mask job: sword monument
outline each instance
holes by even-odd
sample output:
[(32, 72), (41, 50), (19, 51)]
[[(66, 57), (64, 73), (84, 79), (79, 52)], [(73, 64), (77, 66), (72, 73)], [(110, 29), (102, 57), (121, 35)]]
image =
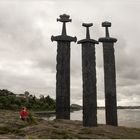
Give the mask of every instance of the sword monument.
[(62, 34), (58, 36), (52, 36), (51, 39), (53, 41), (57, 41), (57, 64), (56, 68), (57, 72), (56, 77), (56, 119), (70, 119), (70, 44), (72, 41), (76, 42), (77, 38), (75, 37), (68, 36), (66, 32), (66, 22), (71, 22), (71, 19), (68, 18), (71, 16), (64, 14), (59, 16), (61, 17), (60, 18), (56, 20), (59, 21), (63, 23), (62, 32)]
[(85, 27), (86, 27), (86, 39), (85, 39), (78, 41), (78, 44), (82, 44), (82, 66), (83, 84), (83, 125), (86, 126), (97, 126), (97, 101), (96, 84), (96, 73), (95, 50), (95, 44), (98, 44), (98, 41), (91, 39), (90, 38), (89, 27), (90, 27), (94, 24), (90, 23), (86, 24), (86, 23), (81, 24)]
[(114, 43), (118, 40), (115, 38), (113, 38), (109, 36), (108, 26), (109, 27), (111, 27), (111, 23), (109, 22), (103, 22), (102, 25), (102, 27), (105, 27), (106, 33), (106, 37), (100, 38), (99, 37), (99, 42), (102, 42), (103, 44), (103, 48), (104, 66), (104, 73), (105, 91), (105, 100), (106, 118), (106, 124), (108, 125), (112, 125), (116, 126), (118, 125), (117, 116), (117, 109), (116, 92), (116, 77), (115, 62), (114, 47)]

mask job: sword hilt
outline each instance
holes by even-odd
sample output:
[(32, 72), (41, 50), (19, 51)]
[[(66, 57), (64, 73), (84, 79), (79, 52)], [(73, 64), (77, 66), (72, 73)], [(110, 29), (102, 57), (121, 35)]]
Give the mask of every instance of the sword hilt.
[(59, 16), (60, 18), (56, 20), (62, 22), (63, 24), (62, 31), (62, 35), (65, 35), (63, 36), (67, 35), (66, 30), (66, 22), (71, 22), (72, 20), (68, 18), (71, 16), (64, 14)]
[(102, 27), (105, 27), (106, 33), (106, 37), (109, 37), (109, 32), (108, 27), (111, 27), (111, 22), (105, 21), (106, 22), (102, 22)]
[(89, 27), (93, 26), (93, 23), (83, 23), (82, 26), (86, 27), (86, 39), (90, 39)]

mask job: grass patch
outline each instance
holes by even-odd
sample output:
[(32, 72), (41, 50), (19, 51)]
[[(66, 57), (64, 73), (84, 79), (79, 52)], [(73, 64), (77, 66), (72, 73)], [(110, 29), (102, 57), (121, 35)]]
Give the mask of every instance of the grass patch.
[(28, 123), (31, 124), (38, 124), (38, 121), (33, 112), (30, 112), (29, 114), (29, 118), (27, 120)]
[(20, 134), (22, 131), (19, 129), (14, 128), (6, 126), (2, 126), (4, 127), (0, 127), (0, 134), (8, 134), (9, 133)]
[(73, 134), (70, 132), (66, 130), (58, 129), (54, 129), (51, 133), (51, 138), (54, 139), (58, 138), (59, 139), (67, 139), (78, 138), (74, 135), (76, 134)]
[(92, 134), (94, 132), (90, 129), (86, 128), (83, 128), (79, 130), (81, 131), (77, 134)]
[(6, 134), (12, 131), (11, 130), (10, 128), (6, 126), (2, 126), (1, 128), (0, 126), (0, 134)]

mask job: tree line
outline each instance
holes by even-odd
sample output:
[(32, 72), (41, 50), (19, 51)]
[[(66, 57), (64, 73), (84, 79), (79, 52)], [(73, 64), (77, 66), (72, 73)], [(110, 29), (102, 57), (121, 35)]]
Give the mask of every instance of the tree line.
[(49, 95), (45, 97), (46, 96), (41, 95), (40, 98), (38, 98), (34, 95), (31, 94), (27, 91), (26, 90), (24, 94), (16, 94), (12, 92), (7, 90), (8, 89), (3, 89), (1, 90), (0, 88), (0, 109), (14, 110), (18, 110), (25, 106), (26, 107), (31, 110), (37, 110), (35, 111), (39, 110), (44, 111), (42, 110), (50, 111), (55, 110), (55, 100), (49, 96)]

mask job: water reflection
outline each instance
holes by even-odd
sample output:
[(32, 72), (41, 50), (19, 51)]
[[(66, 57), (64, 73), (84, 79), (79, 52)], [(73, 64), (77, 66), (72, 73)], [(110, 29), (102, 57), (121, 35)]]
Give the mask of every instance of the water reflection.
[[(118, 109), (118, 120), (119, 126), (123, 126), (134, 127), (140, 128), (140, 109)], [(105, 124), (105, 110), (103, 109), (104, 110), (99, 110), (97, 111), (98, 123), (101, 124)], [(71, 120), (82, 120), (82, 110), (78, 111), (75, 111), (71, 113)], [(42, 117), (47, 120), (51, 120), (55, 119), (55, 116), (51, 116), (47, 117)]]

